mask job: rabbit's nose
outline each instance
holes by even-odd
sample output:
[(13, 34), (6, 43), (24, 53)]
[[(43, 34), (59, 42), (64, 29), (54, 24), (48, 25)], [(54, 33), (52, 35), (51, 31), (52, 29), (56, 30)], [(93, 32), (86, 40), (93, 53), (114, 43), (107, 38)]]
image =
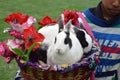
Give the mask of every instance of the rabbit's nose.
[(57, 53), (60, 54), (61, 54), (61, 49), (57, 49)]

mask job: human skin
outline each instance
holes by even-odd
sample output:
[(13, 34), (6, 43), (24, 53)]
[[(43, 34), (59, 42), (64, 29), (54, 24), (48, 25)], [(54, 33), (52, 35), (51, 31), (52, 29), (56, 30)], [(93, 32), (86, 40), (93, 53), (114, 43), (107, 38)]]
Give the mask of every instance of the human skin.
[(102, 0), (102, 2), (101, 7), (104, 18), (110, 19), (109, 20), (114, 18), (115, 17), (119, 14), (120, 14), (120, 0)]

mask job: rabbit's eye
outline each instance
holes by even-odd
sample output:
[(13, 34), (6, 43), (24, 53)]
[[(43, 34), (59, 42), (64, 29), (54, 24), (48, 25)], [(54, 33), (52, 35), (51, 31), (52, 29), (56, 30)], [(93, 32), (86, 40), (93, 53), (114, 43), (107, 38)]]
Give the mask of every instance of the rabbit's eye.
[(65, 39), (64, 43), (69, 45), (69, 49), (70, 48), (72, 47), (72, 43), (70, 38), (68, 37), (66, 38)]
[(54, 45), (56, 43), (57, 39), (55, 36)]
[(66, 33), (66, 37), (64, 43), (69, 45), (69, 48), (73, 47), (72, 46), (72, 42), (70, 38), (69, 37), (70, 33), (68, 32), (64, 32)]
[(64, 42), (66, 43), (64, 44), (68, 44), (70, 41), (69, 37), (68, 39), (67, 37)]

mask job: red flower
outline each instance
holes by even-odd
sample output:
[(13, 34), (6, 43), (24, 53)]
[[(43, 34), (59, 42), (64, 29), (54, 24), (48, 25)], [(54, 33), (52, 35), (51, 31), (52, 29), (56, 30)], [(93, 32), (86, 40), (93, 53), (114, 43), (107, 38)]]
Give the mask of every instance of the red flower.
[[(29, 28), (24, 30), (23, 33), (23, 39), (25, 42), (25, 48), (28, 50), (31, 45), (35, 42), (43, 42), (44, 38), (44, 36), (42, 34), (38, 33), (35, 27), (33, 26), (29, 27)], [(39, 47), (41, 45), (36, 45), (35, 48)]]
[(10, 14), (9, 16), (5, 18), (5, 22), (10, 23), (11, 22), (17, 24), (17, 23), (22, 24), (27, 21), (28, 17), (28, 15), (23, 15), (20, 13), (12, 13), (14, 14)]
[(75, 25), (77, 25), (78, 21), (78, 17), (79, 17), (76, 12), (75, 10), (64, 10), (63, 15), (64, 13), (64, 20), (65, 24), (70, 20), (72, 20), (72, 24)]
[(43, 20), (38, 23), (40, 26), (44, 26), (52, 23), (57, 23), (57, 21), (53, 20), (48, 16), (46, 16), (42, 19)]

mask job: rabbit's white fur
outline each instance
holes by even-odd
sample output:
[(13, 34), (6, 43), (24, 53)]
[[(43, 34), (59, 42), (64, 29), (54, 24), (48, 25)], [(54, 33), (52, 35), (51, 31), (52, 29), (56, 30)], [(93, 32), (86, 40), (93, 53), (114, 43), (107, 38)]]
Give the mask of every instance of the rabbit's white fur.
[(54, 24), (52, 25), (47, 25), (41, 28), (38, 32), (44, 35), (45, 39), (44, 38), (43, 44), (50, 46), (49, 45), (51, 44), (52, 40), (58, 33), (59, 28), (58, 24)]
[[(59, 24), (61, 24), (59, 20), (59, 23), (58, 24), (56, 23), (57, 24), (47, 25), (38, 30), (39, 33), (43, 34), (45, 38), (43, 42), (43, 44), (44, 44), (48, 46), (49, 47), (51, 43), (53, 38), (56, 38), (54, 37), (58, 34), (60, 26)], [(63, 22), (63, 14), (60, 15), (62, 16), (60, 16)], [(44, 46), (45, 45), (43, 45), (43, 46)]]
[[(47, 63), (51, 65), (52, 64), (73, 64), (79, 61), (80, 61), (81, 57), (82, 59), (83, 53), (83, 49), (78, 39), (77, 38), (75, 33), (70, 29), (69, 30), (69, 37), (71, 41), (72, 47), (70, 48), (69, 44), (65, 44), (65, 41), (64, 43), (66, 36), (67, 36), (65, 32), (66, 32), (66, 29), (67, 25), (66, 27), (65, 25), (65, 30), (59, 33), (58, 34), (52, 42), (52, 43), (48, 49), (47, 56)], [(72, 24), (69, 23), (70, 25), (67, 26), (69, 27), (71, 28)]]

